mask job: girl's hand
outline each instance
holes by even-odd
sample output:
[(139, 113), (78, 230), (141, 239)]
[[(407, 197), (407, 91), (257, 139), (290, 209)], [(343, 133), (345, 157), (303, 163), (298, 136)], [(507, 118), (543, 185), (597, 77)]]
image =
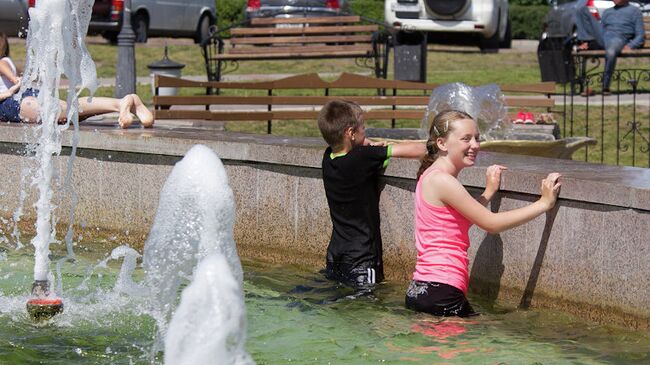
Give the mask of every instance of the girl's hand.
[(553, 208), (557, 200), (560, 190), (561, 184), (558, 179), (562, 176), (558, 173), (550, 173), (546, 178), (542, 180), (541, 191), (541, 196), (540, 200), (547, 206), (547, 211)]
[(8, 89), (8, 93), (9, 91), (10, 95), (12, 95), (16, 94), (20, 89), (21, 84), (21, 80), (19, 78), (18, 81)]
[(499, 165), (492, 165), (487, 168), (486, 173), (486, 187), (485, 189), (487, 193), (491, 195), (498, 191), (500, 184), (502, 171), (507, 170), (507, 167)]

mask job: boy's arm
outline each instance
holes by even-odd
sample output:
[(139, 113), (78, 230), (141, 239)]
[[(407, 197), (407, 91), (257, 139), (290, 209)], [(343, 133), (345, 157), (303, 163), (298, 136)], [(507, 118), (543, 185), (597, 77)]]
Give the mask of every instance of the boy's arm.
[(419, 159), (425, 156), (426, 152), (426, 144), (423, 142), (402, 142), (400, 143), (396, 143), (391, 145), (392, 149), (391, 157), (402, 158), (408, 158)]

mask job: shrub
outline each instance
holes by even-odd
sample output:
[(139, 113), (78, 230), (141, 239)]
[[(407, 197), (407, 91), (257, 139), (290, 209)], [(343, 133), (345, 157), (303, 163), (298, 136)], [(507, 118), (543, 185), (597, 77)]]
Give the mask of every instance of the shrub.
[(358, 15), (383, 23), (384, 21), (384, 0), (350, 0), (350, 7), (352, 13)]
[(225, 1), (219, 0), (221, 1), (216, 1), (218, 24), (217, 24), (219, 29), (223, 29), (240, 22), (244, 20), (244, 12), (246, 4), (246, 0), (229, 0)]
[(542, 26), (543, 20), (548, 11), (548, 5), (540, 5), (524, 6), (512, 4), (509, 9), (512, 31), (512, 37), (515, 39), (538, 39), (542, 31)]

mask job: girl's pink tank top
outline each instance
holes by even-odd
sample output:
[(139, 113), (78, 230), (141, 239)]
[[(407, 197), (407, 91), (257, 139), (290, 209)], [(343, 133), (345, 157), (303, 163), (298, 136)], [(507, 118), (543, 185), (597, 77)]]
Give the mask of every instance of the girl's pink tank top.
[(418, 255), (413, 279), (419, 281), (444, 283), (455, 287), (467, 294), (468, 283), (469, 279), (467, 250), (470, 244), (468, 231), (472, 223), (453, 208), (449, 206), (439, 207), (427, 203), (422, 196), (422, 182), (425, 176), (436, 170), (428, 169), (417, 182), (415, 194), (415, 242)]

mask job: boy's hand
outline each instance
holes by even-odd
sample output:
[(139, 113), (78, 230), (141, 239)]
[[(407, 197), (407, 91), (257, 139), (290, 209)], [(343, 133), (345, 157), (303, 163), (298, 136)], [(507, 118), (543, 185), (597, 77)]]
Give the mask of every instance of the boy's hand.
[(363, 145), (366, 146), (386, 146), (389, 144), (385, 141), (373, 141), (365, 137)]
[(499, 188), (501, 179), (501, 175), (504, 170), (507, 170), (507, 167), (500, 165), (492, 165), (487, 168), (486, 173), (486, 186), (485, 190), (490, 196), (494, 194)]

